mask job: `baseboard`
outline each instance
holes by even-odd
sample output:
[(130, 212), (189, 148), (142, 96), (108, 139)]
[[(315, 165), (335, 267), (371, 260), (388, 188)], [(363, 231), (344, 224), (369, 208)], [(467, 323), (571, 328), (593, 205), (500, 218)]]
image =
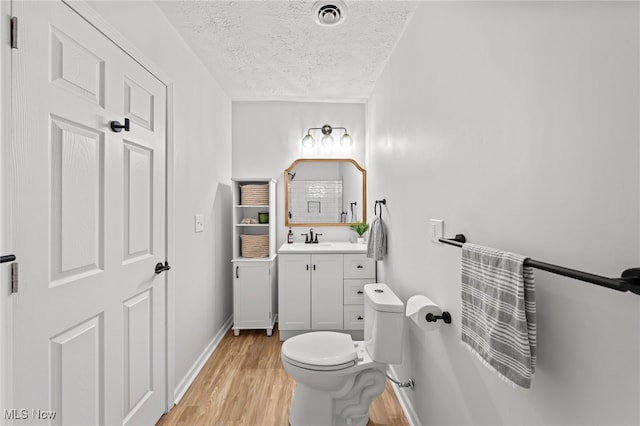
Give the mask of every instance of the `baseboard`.
[(218, 332), (199, 357), (178, 385), (174, 391), (174, 404), (178, 404), (205, 364), (232, 325), (233, 321), (233, 315), (228, 318), (228, 319), (222, 326)]
[[(406, 394), (409, 392), (413, 392), (413, 390), (406, 388), (400, 388), (396, 385), (392, 383), (392, 387), (397, 398), (410, 426), (418, 426), (421, 424), (419, 420), (418, 416), (412, 403)], [(388, 370), (392, 377), (397, 378), (399, 377), (393, 366), (389, 365)]]

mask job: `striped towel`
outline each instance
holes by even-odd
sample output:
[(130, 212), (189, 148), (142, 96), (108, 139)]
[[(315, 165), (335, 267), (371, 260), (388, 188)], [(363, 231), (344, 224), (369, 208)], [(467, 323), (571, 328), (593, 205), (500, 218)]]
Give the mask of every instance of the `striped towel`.
[(462, 342), (483, 361), (492, 370), (507, 381), (524, 388), (530, 388), (531, 380), (535, 370), (536, 356), (536, 337), (534, 276), (532, 268), (524, 266), (525, 257), (515, 254), (471, 244), (464, 244), (462, 250)]
[(386, 229), (383, 221), (380, 217), (376, 217), (371, 224), (369, 233), (369, 237), (367, 249), (367, 257), (376, 260), (382, 260), (387, 251)]

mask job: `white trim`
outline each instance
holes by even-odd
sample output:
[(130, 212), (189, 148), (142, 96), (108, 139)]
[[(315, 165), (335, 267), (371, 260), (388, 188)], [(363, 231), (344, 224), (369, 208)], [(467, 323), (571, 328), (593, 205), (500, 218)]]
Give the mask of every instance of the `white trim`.
[[(392, 387), (407, 420), (410, 426), (418, 426), (421, 424), (419, 418), (411, 401), (407, 395), (408, 392), (412, 392), (413, 390), (406, 388), (400, 388), (396, 385), (392, 383)], [(399, 376), (393, 366), (389, 365), (388, 370), (394, 378)]]
[(230, 316), (220, 329), (211, 342), (207, 346), (203, 352), (198, 358), (189, 371), (181, 381), (174, 391), (174, 403), (178, 404), (188, 389), (202, 369), (229, 329), (231, 328), (233, 320), (233, 316)]
[[(11, 47), (8, 39), (9, 33), (8, 29), (12, 3), (3, 1), (0, 4), (0, 32), (3, 36), (0, 51), (0, 96), (2, 100), (0, 106), (0, 250), (2, 255), (11, 254), (12, 242), (9, 237), (9, 226), (7, 197), (8, 193), (6, 189), (7, 181), (7, 174), (6, 162), (8, 158), (7, 151), (11, 136)], [(0, 268), (0, 330), (0, 415), (7, 409), (12, 408), (12, 386), (13, 378), (11, 366), (11, 349), (12, 320), (11, 301), (7, 288), (9, 284), (9, 267), (7, 263)], [(14, 424), (3, 415), (0, 418), (0, 425)]]
[[(173, 132), (174, 116), (173, 106), (174, 96), (174, 86), (171, 82), (167, 85), (166, 98), (166, 173), (165, 177), (166, 181), (166, 215), (165, 219), (166, 235), (166, 257), (170, 264), (175, 257), (175, 249), (174, 238), (175, 234), (174, 173), (174, 136)], [(175, 281), (174, 274), (168, 273), (166, 277), (166, 338), (167, 350), (165, 359), (167, 368), (166, 375), (166, 389), (165, 412), (169, 411), (173, 405), (173, 390), (175, 386), (175, 299)]]

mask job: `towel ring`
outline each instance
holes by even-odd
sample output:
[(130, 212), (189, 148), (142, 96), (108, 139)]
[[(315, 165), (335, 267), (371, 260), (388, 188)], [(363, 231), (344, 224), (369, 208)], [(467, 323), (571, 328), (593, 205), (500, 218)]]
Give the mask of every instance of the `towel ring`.
[[(374, 215), (378, 216), (377, 209), (379, 204), (387, 205), (386, 204), (386, 199), (381, 199), (383, 200), (377, 200), (375, 201), (374, 210)], [(382, 218), (382, 206), (380, 206), (380, 212), (379, 216), (381, 220)]]

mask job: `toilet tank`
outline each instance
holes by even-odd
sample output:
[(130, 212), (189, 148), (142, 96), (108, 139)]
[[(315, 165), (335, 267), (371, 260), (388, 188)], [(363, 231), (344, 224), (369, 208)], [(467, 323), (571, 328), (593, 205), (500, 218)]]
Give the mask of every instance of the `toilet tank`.
[(382, 283), (364, 285), (365, 312), (364, 325), (364, 336), (365, 346), (372, 359), (376, 362), (397, 364), (402, 362), (402, 348), (404, 317), (404, 304), (391, 290), (386, 284)]

